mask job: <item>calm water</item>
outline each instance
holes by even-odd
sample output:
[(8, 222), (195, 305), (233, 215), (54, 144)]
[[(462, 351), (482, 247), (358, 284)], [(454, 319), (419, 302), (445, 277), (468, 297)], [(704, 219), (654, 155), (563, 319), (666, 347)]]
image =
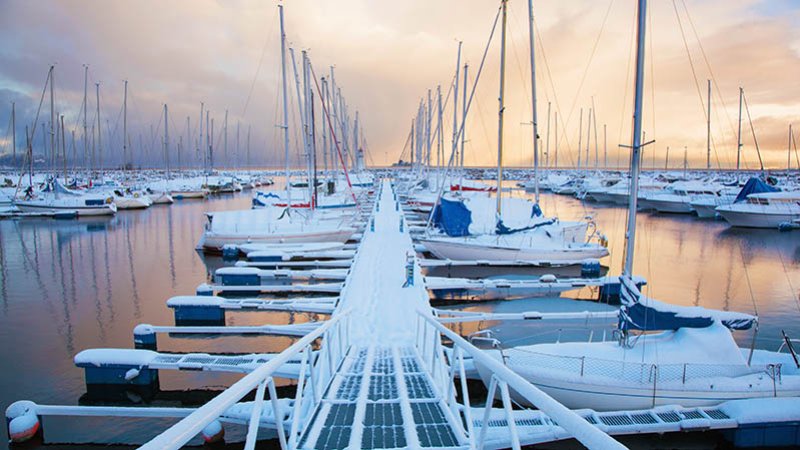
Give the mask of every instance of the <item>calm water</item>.
[[(120, 212), (115, 218), (68, 221), (34, 220), (0, 221), (0, 343), (0, 359), (6, 367), (0, 373), (0, 409), (18, 399), (29, 399), (45, 404), (77, 404), (85, 391), (83, 371), (72, 364), (75, 353), (87, 348), (110, 347), (132, 348), (132, 330), (137, 323), (172, 325), (174, 320), (164, 301), (174, 295), (192, 294), (199, 283), (207, 281), (214, 269), (222, 264), (219, 258), (202, 257), (194, 250), (205, 222), (204, 211), (249, 208), (249, 193), (200, 201), (186, 201), (141, 211)], [(800, 286), (800, 232), (781, 233), (769, 230), (734, 230), (717, 221), (701, 221), (691, 217), (643, 214), (639, 218), (635, 273), (649, 279), (646, 293), (659, 299), (683, 305), (695, 305), (759, 313), (761, 320), (757, 346), (772, 349), (777, 348), (781, 329), (800, 337), (798, 290)], [(612, 256), (604, 261), (612, 274), (620, 273), (626, 210), (583, 203), (564, 196), (544, 195), (542, 203), (544, 211), (567, 220), (591, 215), (609, 238)], [(141, 422), (86, 419), (44, 421), (48, 441), (71, 441), (96, 435), (99, 429), (112, 442), (142, 442)], [(282, 350), (291, 340), (284, 338), (173, 339), (159, 336), (159, 348), (168, 351), (225, 352), (264, 352)], [(555, 328), (586, 328), (585, 324), (484, 324), (464, 326), (465, 334), (479, 327), (494, 327), (502, 340), (522, 343), (553, 339)], [(168, 391), (219, 389), (238, 379), (235, 375), (164, 371), (161, 375), (161, 390)], [(510, 311), (570, 308), (588, 309), (605, 307), (587, 302), (533, 299), (508, 302), (483, 303), (468, 309)], [(311, 319), (303, 315), (260, 313), (229, 315), (229, 324), (252, 324), (302, 322)], [(159, 404), (179, 406), (179, 402), (168, 396)], [(749, 343), (749, 335), (743, 335), (739, 342)]]

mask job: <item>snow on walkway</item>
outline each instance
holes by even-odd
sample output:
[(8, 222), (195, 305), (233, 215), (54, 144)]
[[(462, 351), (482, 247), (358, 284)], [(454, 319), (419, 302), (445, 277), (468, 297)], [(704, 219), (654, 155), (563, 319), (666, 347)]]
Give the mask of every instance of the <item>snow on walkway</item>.
[(368, 225), (353, 265), (349, 283), (342, 292), (343, 307), (353, 308), (353, 316), (350, 345), (388, 344), (393, 345), (413, 345), (418, 309), (430, 310), (429, 297), (424, 285), (419, 266), (415, 264), (414, 286), (405, 287), (407, 255), (414, 257), (413, 244), (406, 225), (400, 233), (401, 211), (397, 211), (390, 181), (383, 181), (374, 213), (374, 233)]

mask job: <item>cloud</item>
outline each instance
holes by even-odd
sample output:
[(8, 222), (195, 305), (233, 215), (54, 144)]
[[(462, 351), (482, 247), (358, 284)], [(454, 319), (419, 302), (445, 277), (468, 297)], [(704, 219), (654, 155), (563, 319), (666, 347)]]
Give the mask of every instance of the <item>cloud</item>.
[[(35, 2), (7, 0), (0, 4), (0, 29), (4, 29), (4, 44), (0, 51), (0, 124), (8, 117), (10, 100), (18, 101), (19, 126), (32, 121), (49, 65), (55, 63), (57, 107), (81, 140), (80, 118), (83, 95), (83, 64), (90, 64), (89, 120), (94, 120), (93, 82), (101, 82), (101, 106), (108, 157), (121, 161), (122, 79), (129, 80), (129, 128), (137, 160), (159, 163), (160, 130), (155, 130), (165, 102), (169, 104), (173, 138), (185, 133), (187, 115), (190, 119), (190, 142), (197, 144), (200, 102), (204, 102), (215, 121), (215, 140), (221, 139), (220, 126), (227, 108), (229, 116), (229, 158), (232, 163), (235, 126), (252, 127), (252, 159), (260, 164), (282, 165), (283, 157), (280, 134), (280, 54), (276, 3), (252, 0), (220, 1), (213, 0), (137, 1), (108, 0)], [(795, 80), (800, 68), (800, 5), (787, 0), (684, 0), (650, 3), (644, 129), (657, 140), (652, 150), (662, 158), (667, 148), (688, 148), (692, 165), (705, 165), (705, 80), (713, 75), (712, 113), (713, 163), (728, 166), (735, 160), (739, 85), (744, 86), (763, 156), (770, 165), (784, 166), (788, 123), (800, 124), (800, 85)], [(299, 0), (285, 3), (287, 37), (294, 48), (308, 50), (317, 75), (326, 77), (332, 64), (353, 117), (358, 109), (373, 161), (391, 164), (400, 154), (419, 101), (440, 84), (446, 93), (455, 68), (457, 40), (464, 41), (462, 61), (469, 63), (474, 78), (499, 3), (480, 0), (377, 2), (365, 0)], [(629, 142), (634, 11), (629, 1), (535, 1), (537, 26), (540, 32), (537, 51), (540, 136), (545, 139), (547, 101), (559, 117), (560, 163), (576, 162), (580, 108), (585, 112), (580, 137), (585, 148), (587, 111), (594, 104), (602, 152), (602, 125), (607, 125), (609, 161), (628, 160), (617, 144)], [(526, 1), (509, 2), (506, 109), (506, 165), (525, 165), (531, 162), (530, 93)], [(493, 42), (467, 123), (467, 162), (479, 165), (495, 165), (499, 36)], [(293, 161), (299, 160), (297, 129), (299, 113), (292, 107)], [(677, 8), (699, 87), (698, 92), (676, 16)], [(445, 143), (451, 134), (452, 110), (445, 109)], [(290, 62), (290, 91), (294, 97), (295, 86)], [(757, 163), (748, 151), (748, 165)]]

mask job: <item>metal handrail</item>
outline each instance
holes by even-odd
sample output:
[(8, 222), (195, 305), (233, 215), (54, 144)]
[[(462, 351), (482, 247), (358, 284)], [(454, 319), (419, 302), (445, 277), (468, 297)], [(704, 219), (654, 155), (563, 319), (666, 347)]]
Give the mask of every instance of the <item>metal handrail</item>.
[[(204, 429), (208, 424), (217, 419), (242, 398), (257, 387), (263, 393), (263, 386), (268, 385), (274, 406), (277, 398), (273, 397), (274, 391), (274, 385), (271, 380), (272, 376), (281, 366), (292, 358), (299, 354), (325, 333), (348, 316), (351, 310), (347, 309), (335, 315), (312, 332), (297, 341), (274, 358), (260, 366), (210, 401), (139, 448), (146, 450), (179, 449)], [(283, 430), (278, 429), (278, 435), (282, 434)]]
[[(517, 449), (520, 445), (511, 414), (511, 404), (508, 389), (511, 389), (546, 414), (585, 446), (591, 449), (626, 449), (623, 445), (573, 411), (569, 409), (511, 370), (502, 363), (489, 356), (457, 334), (443, 325), (433, 316), (423, 311), (418, 311), (418, 316), (434, 329), (452, 341), (454, 346), (472, 356), (473, 360), (483, 365), (493, 374), (486, 405), (490, 406), (496, 392), (499, 388), (502, 397), (512, 437), (512, 446)], [(478, 448), (484, 447), (487, 427), (486, 423), (490, 409), (487, 407), (479, 441)], [(423, 355), (425, 352), (427, 345), (423, 350)], [(457, 359), (450, 363), (455, 364)], [(424, 335), (428, 334), (426, 329)]]

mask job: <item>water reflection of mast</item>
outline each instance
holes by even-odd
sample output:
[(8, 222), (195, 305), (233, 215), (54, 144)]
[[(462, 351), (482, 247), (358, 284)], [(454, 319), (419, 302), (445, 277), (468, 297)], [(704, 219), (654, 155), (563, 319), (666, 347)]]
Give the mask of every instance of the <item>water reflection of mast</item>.
[(723, 309), (727, 311), (730, 306), (730, 293), (732, 281), (733, 263), (734, 259), (733, 254), (733, 246), (729, 244), (728, 248), (730, 250), (728, 258), (729, 263), (727, 273), (726, 282), (726, 286), (723, 299), (724, 304)]
[(174, 247), (173, 224), (173, 217), (172, 208), (167, 209), (168, 225), (168, 238), (169, 256), (170, 272), (171, 276), (172, 288), (175, 289), (176, 285), (176, 273), (175, 268)]
[[(73, 327), (72, 323), (68, 297), (67, 294), (67, 287), (66, 276), (64, 268), (64, 258), (62, 246), (57, 244), (58, 264), (60, 276), (61, 296), (61, 303), (63, 307), (64, 321), (66, 328), (67, 349), (70, 354), (74, 353)], [(52, 237), (55, 233), (51, 232), (51, 244), (53, 241)], [(51, 258), (51, 259), (55, 265), (55, 258)], [(51, 246), (51, 252), (53, 250)]]
[[(45, 308), (51, 316), (56, 327), (56, 331), (59, 335), (64, 336), (64, 331), (62, 326), (57, 319), (55, 308), (44, 283), (41, 276), (41, 272), (38, 263), (38, 228), (33, 226), (33, 260), (31, 260), (31, 256), (25, 239), (17, 224), (16, 226), (23, 252), (23, 262), (27, 262), (26, 272), (33, 272), (36, 283), (41, 293), (41, 297), (44, 301)], [(67, 351), (71, 356), (72, 354), (68, 346)]]
[[(106, 334), (104, 322), (102, 319), (102, 308), (100, 300), (97, 278), (96, 257), (94, 233), (89, 233), (89, 243), (91, 259), (90, 264), (92, 276), (91, 277), (92, 284), (91, 284), (94, 295), (94, 299), (96, 314), (96, 319), (98, 326), (99, 335), (102, 341), (106, 341)], [(78, 248), (83, 250), (83, 245)]]
[(141, 309), (133, 262), (133, 252), (130, 235), (132, 226), (131, 228), (130, 223), (126, 228), (126, 237), (127, 257), (129, 266), (129, 270), (131, 278), (133, 296), (134, 314), (137, 319), (141, 318)]
[(8, 267), (5, 258), (4, 242), (2, 241), (3, 233), (0, 233), (0, 276), (3, 280), (0, 280), (0, 296), (2, 296), (3, 312), (7, 317), (8, 311), (8, 291), (7, 287)]
[(106, 303), (109, 309), (110, 318), (110, 322), (113, 323), (115, 317), (112, 300), (112, 286), (110, 272), (110, 262), (108, 242), (108, 231), (104, 235), (104, 264), (106, 283)]

